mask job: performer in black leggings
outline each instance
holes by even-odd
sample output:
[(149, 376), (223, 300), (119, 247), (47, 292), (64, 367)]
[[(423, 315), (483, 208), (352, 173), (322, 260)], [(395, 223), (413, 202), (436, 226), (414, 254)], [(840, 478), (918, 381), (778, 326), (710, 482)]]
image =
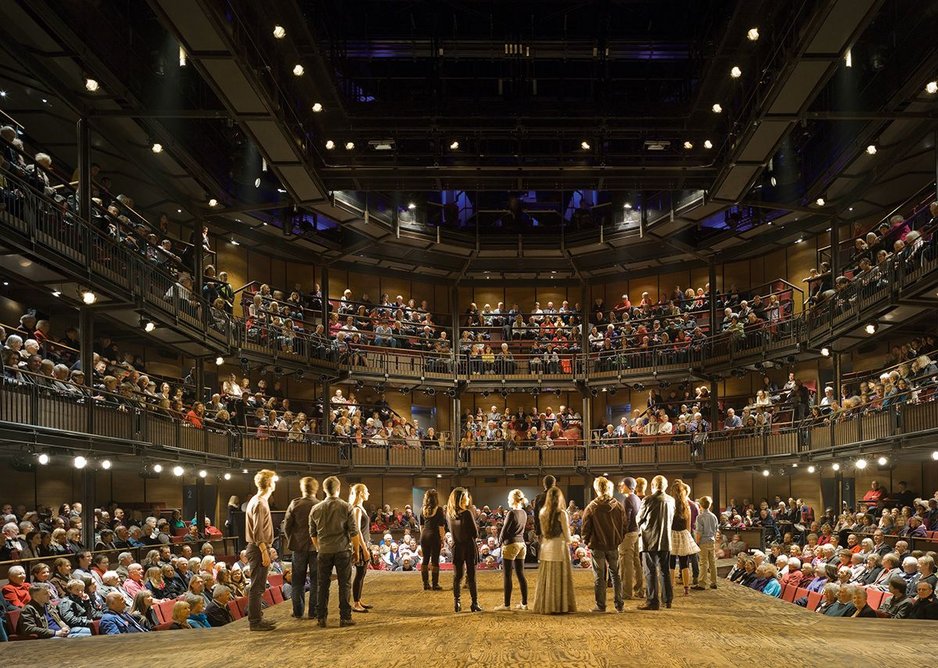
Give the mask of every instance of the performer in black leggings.
[[(367, 544), (370, 529), (368, 515), (364, 508), (364, 503), (369, 497), (369, 491), (364, 484), (359, 483), (351, 486), (349, 502), (352, 508), (352, 519), (364, 545)], [(362, 596), (363, 584), (368, 566), (368, 562), (357, 559), (354, 562), (354, 573), (352, 577), (352, 612), (367, 613), (373, 607), (362, 602)]]
[(504, 604), (493, 609), (497, 611), (507, 611), (511, 609), (512, 581), (512, 573), (513, 569), (518, 580), (521, 597), (521, 602), (516, 607), (521, 610), (527, 610), (528, 589), (524, 571), (524, 564), (526, 553), (526, 545), (524, 539), (524, 533), (528, 517), (524, 507), (528, 502), (521, 489), (514, 489), (509, 493), (508, 500), (509, 506), (512, 510), (507, 513), (504, 521), (499, 539), (501, 547), (503, 563), (504, 595)]
[[(446, 522), (444, 510), (439, 504), (437, 489), (430, 489), (425, 492), (421, 517), (422, 523), (420, 539), (423, 559), (421, 565), (421, 572), (424, 590), (443, 590), (439, 584), (440, 560), (440, 555), (445, 532)], [(432, 587), (429, 581), (432, 570)]]
[(453, 583), (454, 609), (457, 613), (461, 611), (461, 582), (464, 570), (471, 598), (471, 612), (481, 612), (482, 608), (478, 604), (476, 581), (477, 548), (475, 543), (478, 533), (475, 516), (471, 509), (471, 498), (467, 490), (457, 486), (450, 494), (446, 510), (446, 517), (454, 543), (453, 548), (454, 579)]

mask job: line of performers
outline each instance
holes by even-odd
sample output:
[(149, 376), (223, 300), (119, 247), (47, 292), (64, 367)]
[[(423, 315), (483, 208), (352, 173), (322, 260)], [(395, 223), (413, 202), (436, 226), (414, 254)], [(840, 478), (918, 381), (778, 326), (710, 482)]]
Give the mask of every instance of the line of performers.
[[(621, 613), (627, 599), (645, 597), (641, 610), (657, 610), (663, 604), (670, 609), (673, 599), (672, 572), (678, 573), (686, 596), (691, 589), (691, 561), (700, 553), (700, 582), (716, 587), (714, 540), (718, 522), (705, 496), (692, 509), (688, 486), (678, 479), (673, 484), (674, 497), (667, 493), (668, 480), (660, 475), (652, 478), (650, 494), (645, 495), (645, 479), (624, 478), (618, 487), (624, 498), (621, 504), (613, 495), (613, 483), (604, 476), (594, 479), (595, 497), (583, 511), (581, 537), (591, 549), (596, 613), (606, 612), (608, 580), (612, 583), (614, 608)], [(347, 502), (340, 498), (340, 480), (332, 475), (323, 481), (324, 500), (317, 501), (318, 481), (308, 476), (300, 480), (301, 497), (292, 500), (283, 519), (287, 546), (292, 552), (292, 593), (293, 617), (316, 619), (320, 627), (327, 626), (329, 584), (333, 570), (338, 578), (340, 626), (353, 626), (352, 613), (366, 613), (373, 607), (363, 601), (363, 586), (370, 558), (368, 514), (364, 506), (370, 495), (365, 484), (352, 484)], [(439, 583), (440, 555), (447, 529), (452, 539), (454, 612), (462, 611), (462, 582), (465, 577), (472, 612), (481, 612), (476, 581), (478, 515), (467, 488), (455, 487), (442, 507), (436, 489), (426, 491), (421, 514), (422, 579), (425, 590), (443, 590)], [(545, 614), (563, 614), (577, 611), (570, 551), (571, 533), (566, 501), (553, 476), (546, 476), (533, 505), (539, 548), (539, 567), (533, 612)], [(246, 506), (247, 554), (252, 573), (248, 612), (251, 630), (272, 630), (275, 624), (263, 619), (261, 602), (274, 532), (267, 500), (276, 488), (275, 472), (263, 469), (255, 477), (257, 493)], [(508, 495), (510, 511), (506, 514), (499, 538), (503, 563), (504, 601), (495, 611), (511, 610), (513, 578), (518, 580), (521, 599), (514, 609), (528, 610), (528, 586), (524, 571), (528, 499), (517, 488)], [(309, 583), (309, 602), (304, 601), (307, 578)], [(644, 572), (644, 583), (637, 576), (640, 567)]]

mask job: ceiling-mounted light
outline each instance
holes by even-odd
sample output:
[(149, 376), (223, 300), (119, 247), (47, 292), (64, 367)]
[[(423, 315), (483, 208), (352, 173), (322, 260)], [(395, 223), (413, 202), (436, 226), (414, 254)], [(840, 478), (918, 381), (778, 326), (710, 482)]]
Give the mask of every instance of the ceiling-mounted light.
[(232, 238), (230, 241), (231, 245), (235, 246), (239, 246), (240, 244), (236, 239)]
[(218, 200), (214, 198), (210, 198), (208, 202), (209, 207), (216, 207), (218, 204)]
[(852, 50), (848, 49), (846, 52), (844, 60), (845, 60), (845, 67), (852, 68), (853, 64), (852, 57)]
[(304, 67), (300, 64), (296, 64), (293, 69), (292, 71), (294, 75), (298, 77), (303, 75), (305, 71)]
[(797, 468), (799, 467), (799, 463), (798, 462), (794, 462), (793, 464), (792, 462), (792, 468)]
[(409, 202), (407, 206), (408, 210), (415, 210), (417, 205), (413, 202)]
[(350, 151), (355, 149), (355, 143), (352, 141), (348, 141), (345, 145), (345, 149)]
[(824, 357), (828, 357), (830, 356), (830, 352), (829, 348), (825, 347), (821, 347), (820, 354)]
[(760, 36), (758, 28), (754, 27), (749, 29), (747, 33), (747, 39), (754, 42), (758, 40)]
[(83, 469), (87, 464), (87, 460), (85, 457), (78, 455), (73, 460), (73, 464), (75, 468), (79, 469)]
[(690, 141), (685, 141), (683, 144), (684, 149), (689, 150), (693, 149), (693, 143)]
[(61, 291), (57, 290), (54, 290), (51, 292), (52, 296), (57, 297), (57, 298), (61, 296)]
[(938, 93), (938, 81), (929, 81), (925, 87), (925, 91), (929, 94), (934, 94)]
[(112, 462), (108, 459), (103, 459), (100, 463), (102, 469), (106, 470), (110, 470), (112, 466)]
[(590, 150), (591, 146), (588, 141), (585, 140), (580, 143), (581, 149), (586, 150)]
[(878, 326), (876, 323), (871, 322), (866, 325), (865, 328), (866, 333), (871, 335), (876, 333)]
[(219, 366), (223, 365), (225, 362), (225, 358), (222, 356), (218, 356), (215, 361), (216, 365)]
[(95, 303), (97, 298), (94, 292), (89, 289), (81, 289), (81, 298), (83, 303), (87, 305), (91, 305)]
[(877, 460), (878, 465), (881, 466), (886, 466), (888, 463), (888, 458), (884, 456), (880, 456)]
[(323, 111), (323, 106), (321, 103), (317, 102), (312, 105), (312, 111), (315, 113), (319, 113)]
[(98, 81), (92, 78), (85, 78), (85, 87), (88, 92), (97, 92), (99, 89), (99, 85)]
[(261, 178), (259, 177), (257, 177), (254, 182), (255, 188), (259, 188), (261, 184)]
[(230, 480), (232, 476), (230, 472), (226, 472), (223, 476), (224, 480)]
[(449, 146), (450, 150), (451, 150), (455, 151), (459, 149), (460, 145), (459, 141), (455, 140), (451, 142)]
[(803, 237), (799, 237), (795, 242), (797, 244), (803, 243), (804, 242), (804, 238)]
[(328, 150), (333, 150), (335, 147), (335, 142), (331, 140), (327, 140), (325, 143), (325, 148)]
[(708, 139), (706, 140), (705, 140), (703, 145), (705, 149), (709, 149), (708, 150), (713, 148), (713, 146), (712, 142)]
[(633, 205), (629, 202), (628, 201), (624, 203), (623, 208), (629, 210), (633, 208)]
[(878, 150), (875, 144), (871, 144), (867, 146), (866, 151), (869, 155), (874, 155), (876, 154)]
[(37, 456), (37, 460), (40, 465), (48, 465), (50, 461), (50, 456), (46, 453), (41, 453)]
[(279, 481), (279, 477), (278, 475), (274, 475), (273, 478), (273, 482), (277, 482)]
[(938, 461), (938, 450), (934, 450), (936, 451), (932, 451), (931, 455), (932, 459)]
[(768, 470), (767, 468), (762, 470), (762, 474), (764, 477), (768, 477), (770, 474), (769, 468)]
[(816, 201), (817, 205), (822, 207), (825, 206), (826, 202), (824, 198), (822, 197), (818, 197)]
[(770, 177), (770, 184), (772, 187), (776, 187), (777, 185), (777, 179), (774, 175)]
[(261, 168), (264, 173), (268, 172), (268, 165), (266, 161), (266, 158), (262, 158), (262, 163)]
[(856, 460), (854, 464), (857, 469), (861, 469), (861, 470), (866, 468), (868, 464), (867, 460), (863, 458), (860, 458)]
[(283, 39), (286, 35), (286, 31), (284, 27), (280, 25), (275, 25), (273, 29), (273, 36), (277, 39)]
[(156, 473), (161, 473), (163, 469), (162, 465), (158, 463), (157, 463), (152, 466), (152, 470)]
[(184, 47), (180, 44), (178, 51), (178, 58), (180, 67), (187, 67), (187, 55)]
[(200, 478), (204, 478), (203, 479), (207, 477), (207, 471), (204, 469), (200, 470), (199, 469), (198, 475)]
[(836, 471), (840, 471), (841, 467), (841, 466), (839, 463), (835, 462), (832, 465), (832, 470)]
[(163, 148), (162, 144), (158, 143), (153, 143), (152, 147), (151, 145), (151, 150), (154, 154), (158, 154), (162, 152)]
[(735, 66), (731, 68), (730, 72), (730, 76), (735, 79), (740, 78), (742, 74), (742, 73), (741, 69), (737, 66)]
[(807, 469), (808, 473), (812, 474), (816, 472), (816, 467), (813, 465), (809, 465)]
[(176, 465), (172, 470), (173, 474), (177, 477), (181, 477), (185, 472), (184, 468), (182, 466)]
[(156, 328), (156, 324), (152, 321), (146, 321), (143, 327), (145, 331), (149, 333), (154, 331)]
[(712, 107), (712, 111), (715, 113), (722, 113), (723, 110), (721, 105), (719, 103), (715, 103)]

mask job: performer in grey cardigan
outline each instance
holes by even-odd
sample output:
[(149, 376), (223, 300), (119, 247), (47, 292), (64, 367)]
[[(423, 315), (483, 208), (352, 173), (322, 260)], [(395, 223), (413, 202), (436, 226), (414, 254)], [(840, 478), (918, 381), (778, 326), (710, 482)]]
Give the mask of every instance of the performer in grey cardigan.
[[(675, 500), (666, 493), (669, 481), (659, 474), (651, 480), (651, 494), (644, 497), (637, 522), (640, 533), (639, 540), (639, 548), (642, 553), (647, 595), (646, 602), (637, 609), (644, 610), (658, 610), (662, 601), (670, 609), (673, 596), (673, 591), (669, 568), (671, 545), (671, 527), (675, 510)], [(663, 585), (663, 593), (658, 589)]]

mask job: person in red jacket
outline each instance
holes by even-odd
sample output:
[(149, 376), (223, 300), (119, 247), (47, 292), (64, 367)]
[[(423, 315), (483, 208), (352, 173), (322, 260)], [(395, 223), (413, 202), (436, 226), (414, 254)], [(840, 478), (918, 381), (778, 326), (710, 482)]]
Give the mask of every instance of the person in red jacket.
[(30, 587), (26, 580), (26, 574), (25, 569), (21, 566), (12, 566), (8, 572), (8, 584), (2, 587), (2, 594), (5, 601), (10, 605), (20, 609), (24, 608), (30, 602), (31, 598), (29, 591)]
[(195, 402), (192, 408), (188, 412), (185, 417), (185, 421), (190, 424), (199, 429), (203, 429), (203, 422), (205, 410), (205, 405), (201, 402)]

